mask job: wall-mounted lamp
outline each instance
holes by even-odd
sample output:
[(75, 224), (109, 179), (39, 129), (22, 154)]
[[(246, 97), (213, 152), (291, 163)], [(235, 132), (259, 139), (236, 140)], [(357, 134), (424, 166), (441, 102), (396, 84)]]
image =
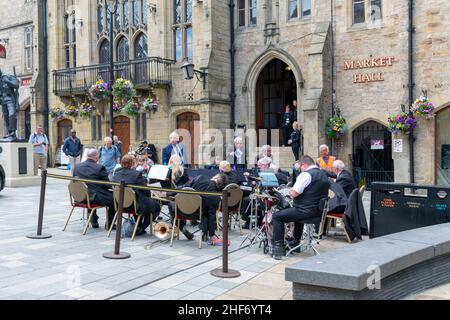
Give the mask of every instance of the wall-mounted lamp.
[(206, 84), (207, 72), (201, 71), (194, 69), (194, 64), (190, 62), (189, 62), (188, 58), (185, 58), (183, 64), (181, 68), (183, 70), (184, 78), (185, 80), (189, 80), (193, 79), (194, 75), (197, 77), (198, 81), (202, 81), (204, 91), (206, 88)]

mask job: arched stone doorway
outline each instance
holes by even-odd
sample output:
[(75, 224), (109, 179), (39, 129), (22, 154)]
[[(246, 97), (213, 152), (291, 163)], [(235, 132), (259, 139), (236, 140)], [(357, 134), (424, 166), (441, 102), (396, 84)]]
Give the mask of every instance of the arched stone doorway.
[[(190, 112), (186, 112), (177, 116), (177, 128), (180, 135), (180, 140), (184, 145), (188, 154), (186, 156), (188, 162), (193, 166), (198, 164), (198, 153), (195, 151), (199, 150), (200, 120), (200, 116), (196, 113)], [(186, 137), (189, 133), (190, 137)]]
[(128, 117), (124, 116), (118, 116), (114, 118), (114, 124), (113, 128), (114, 132), (114, 135), (117, 136), (122, 143), (122, 148), (121, 153), (124, 154), (128, 153), (130, 145), (130, 120)]
[(70, 136), (70, 132), (73, 126), (73, 124), (71, 120), (67, 119), (63, 119), (58, 122), (57, 127), (58, 131), (57, 138), (57, 148), (61, 148), (65, 139)]
[(436, 177), (436, 181), (438, 185), (450, 186), (450, 105), (436, 114)]
[(268, 63), (261, 72), (257, 80), (255, 97), (256, 99), (255, 110), (256, 108), (255, 117), (256, 128), (260, 133), (260, 130), (267, 130), (267, 143), (274, 145), (282, 145), (282, 131), (279, 135), (279, 141), (271, 141), (271, 135), (269, 130), (276, 130), (282, 128), (282, 117), (286, 104), (292, 105), (294, 100), (297, 100), (297, 86), (294, 74), (291, 67), (279, 59), (275, 58)]
[(370, 189), (371, 183), (377, 181), (394, 182), (394, 167), (392, 155), (392, 136), (387, 127), (375, 121), (368, 121), (361, 125), (353, 131), (353, 153), (352, 157), (353, 171), (354, 178), (360, 185), (364, 184)]

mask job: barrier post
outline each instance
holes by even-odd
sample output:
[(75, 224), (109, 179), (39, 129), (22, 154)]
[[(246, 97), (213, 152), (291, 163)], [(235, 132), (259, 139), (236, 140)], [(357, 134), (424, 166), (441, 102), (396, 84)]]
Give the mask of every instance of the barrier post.
[(211, 275), (221, 278), (235, 278), (240, 276), (240, 272), (235, 270), (228, 270), (228, 231), (229, 211), (228, 200), (229, 196), (229, 192), (224, 189), (222, 197), (222, 208), (223, 226), (222, 230), (223, 236), (222, 235), (223, 242), (222, 267), (211, 271)]
[(126, 252), (120, 252), (121, 231), (122, 223), (123, 205), (124, 197), (124, 193), (126, 185), (124, 181), (121, 181), (119, 188), (119, 195), (117, 212), (116, 233), (115, 244), (115, 248), (114, 252), (108, 252), (103, 254), (103, 257), (109, 259), (125, 259), (130, 258), (130, 254)]
[(42, 170), (41, 175), (41, 188), (40, 195), (39, 210), (38, 217), (37, 234), (30, 234), (26, 236), (27, 238), (32, 239), (47, 239), (52, 237), (52, 235), (48, 234), (42, 234), (43, 218), (44, 212), (45, 196), (46, 190), (47, 174), (47, 170)]

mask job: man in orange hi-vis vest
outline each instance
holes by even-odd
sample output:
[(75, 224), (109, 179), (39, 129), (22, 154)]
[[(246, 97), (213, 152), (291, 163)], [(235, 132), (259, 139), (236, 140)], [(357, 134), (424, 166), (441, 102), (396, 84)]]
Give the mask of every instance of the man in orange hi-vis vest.
[(321, 145), (319, 148), (319, 152), (320, 156), (318, 160), (317, 159), (317, 163), (320, 168), (329, 172), (333, 172), (333, 167), (334, 161), (337, 159), (334, 157), (329, 155), (329, 147), (326, 145)]

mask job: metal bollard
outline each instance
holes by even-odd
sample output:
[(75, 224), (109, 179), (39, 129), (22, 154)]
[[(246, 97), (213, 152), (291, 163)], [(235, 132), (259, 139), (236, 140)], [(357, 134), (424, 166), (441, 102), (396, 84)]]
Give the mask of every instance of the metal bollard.
[(108, 252), (103, 254), (103, 257), (109, 259), (125, 259), (130, 258), (130, 254), (126, 252), (120, 252), (121, 231), (122, 223), (123, 203), (124, 197), (124, 193), (126, 185), (124, 181), (121, 181), (119, 188), (119, 195), (117, 212), (116, 233), (115, 244), (115, 248), (114, 252)]
[(228, 202), (229, 192), (225, 190), (223, 191), (222, 202), (223, 227), (222, 229), (223, 237), (222, 235), (223, 240), (222, 267), (211, 271), (211, 275), (221, 278), (235, 278), (241, 275), (239, 271), (233, 270), (228, 270), (228, 231), (229, 209)]
[(48, 234), (42, 234), (43, 218), (44, 212), (45, 196), (46, 190), (47, 174), (47, 170), (42, 170), (41, 175), (41, 186), (40, 197), (39, 210), (38, 217), (37, 234), (30, 234), (26, 236), (27, 238), (32, 239), (47, 239), (52, 237), (52, 235)]

